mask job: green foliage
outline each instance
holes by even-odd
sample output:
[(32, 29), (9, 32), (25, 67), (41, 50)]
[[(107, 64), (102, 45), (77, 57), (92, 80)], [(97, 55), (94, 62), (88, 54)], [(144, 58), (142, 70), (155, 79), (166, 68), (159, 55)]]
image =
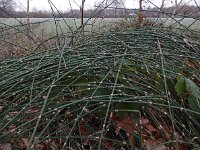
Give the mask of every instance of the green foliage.
[(184, 97), (184, 96), (186, 93), (186, 82), (185, 78), (181, 77), (180, 77), (177, 82), (175, 86), (175, 89), (178, 95), (182, 97)]
[[(189, 48), (183, 37), (175, 33), (163, 31), (157, 28), (148, 28), (136, 30), (123, 30), (116, 32), (109, 32), (93, 36), (82, 37), (78, 44), (73, 47), (62, 45), (54, 49), (45, 51), (35, 54), (31, 54), (19, 59), (12, 59), (0, 62), (0, 141), (4, 143), (12, 143), (17, 150), (19, 147), (18, 143), (25, 138), (31, 144), (26, 146), (30, 149), (48, 141), (58, 149), (66, 149), (66, 145), (70, 145), (72, 149), (78, 149), (85, 144), (92, 143), (93, 149), (107, 149), (109, 143), (125, 149), (139, 147), (137, 143), (142, 143), (148, 137), (156, 132), (156, 137), (151, 136), (151, 140), (156, 141), (160, 138), (168, 141), (173, 148), (177, 146), (170, 142), (175, 140), (171, 135), (172, 131), (177, 134), (183, 132), (188, 137), (180, 139), (190, 147), (195, 148), (199, 143), (192, 138), (200, 136), (200, 126), (196, 119), (200, 116), (199, 107), (199, 97), (200, 95), (198, 82), (191, 80), (191, 74), (199, 75), (199, 70), (194, 67), (189, 67), (186, 57), (198, 62), (200, 58), (199, 52)], [(134, 135), (137, 135), (139, 142), (133, 143)], [(184, 77), (179, 72), (185, 67)], [(196, 49), (200, 48), (200, 45), (193, 45)], [(180, 102), (180, 98), (185, 100)], [(13, 139), (17, 140), (14, 144)], [(163, 145), (167, 144), (162, 141)], [(158, 44), (162, 42), (162, 46)]]
[(192, 110), (200, 113), (200, 100), (194, 96), (189, 96), (188, 99), (187, 99)]
[(175, 86), (175, 88), (177, 92), (177, 94), (181, 97), (187, 96), (185, 95), (187, 94), (191, 95), (187, 98), (187, 100), (190, 106), (193, 111), (200, 112), (200, 92), (199, 88), (192, 80), (182, 77), (180, 78), (179, 78)]
[(191, 80), (190, 79), (186, 79), (186, 86), (187, 90), (189, 93), (191, 95), (200, 100), (200, 90), (198, 86)]
[(194, 82), (189, 79), (186, 79), (186, 85), (188, 93), (192, 96), (190, 96), (188, 97), (188, 101), (192, 109), (193, 110), (197, 112), (200, 112), (200, 92), (199, 88)]

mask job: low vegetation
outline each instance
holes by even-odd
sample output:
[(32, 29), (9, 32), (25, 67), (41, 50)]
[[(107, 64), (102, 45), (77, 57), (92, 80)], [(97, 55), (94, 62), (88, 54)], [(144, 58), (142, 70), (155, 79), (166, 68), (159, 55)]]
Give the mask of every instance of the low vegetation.
[(176, 33), (164, 31), (158, 28), (146, 28), (148, 29), (128, 30), (121, 30), (117, 32), (108, 32), (80, 40), (73, 48), (65, 44), (59, 47), (41, 52), (37, 54), (32, 54), (21, 58), (8, 60), (1, 62), (0, 75), (1, 122), (0, 135), (0, 141), (6, 144), (11, 144), (13, 148), (44, 149), (146, 149), (171, 149), (172, 147), (178, 149), (190, 149), (199, 147), (200, 126), (198, 121), (200, 116), (200, 92), (199, 88), (200, 80), (199, 72), (200, 64), (200, 58), (199, 51), (200, 45)]
[[(105, 18), (100, 15), (109, 11), (117, 13), (129, 11), (122, 9), (113, 11), (112, 4), (107, 10), (102, 6), (98, 8), (98, 16), (93, 15), (88, 18), (83, 19), (85, 13), (83, 8), (85, 0), (82, 0), (81, 19), (65, 18), (56, 13), (53, 19), (25, 19), (20, 18), (8, 19), (1, 19), (0, 32), (0, 150), (24, 149), (33, 150), (99, 149), (107, 150), (124, 149), (130, 150), (135, 149), (170, 150), (177, 149), (181, 150), (200, 149), (200, 59), (199, 20), (196, 12), (189, 15), (185, 8), (198, 8), (186, 4), (181, 6), (176, 2), (176, 7), (166, 7), (162, 5), (160, 9), (154, 8), (148, 11), (143, 9), (141, 0), (140, 1), (140, 8), (134, 16), (121, 18)], [(2, 7), (1, 2), (6, 2), (0, 0), (0, 10), (9, 15)], [(8, 0), (9, 4), (14, 5), (13, 0)], [(166, 0), (161, 0), (164, 5)], [(117, 6), (119, 1), (115, 1)], [(166, 11), (161, 13), (158, 11)]]

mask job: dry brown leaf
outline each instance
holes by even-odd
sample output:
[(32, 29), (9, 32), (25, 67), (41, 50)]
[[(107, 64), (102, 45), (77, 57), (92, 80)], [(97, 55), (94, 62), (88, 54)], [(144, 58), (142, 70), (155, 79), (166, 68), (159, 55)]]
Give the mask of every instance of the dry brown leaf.
[(120, 130), (122, 129), (119, 127), (117, 127), (115, 131), (116, 135), (118, 135)]
[(115, 133), (116, 131), (117, 136), (119, 133), (119, 132), (123, 126), (123, 124), (117, 116), (115, 119), (116, 120), (114, 120), (117, 127)]
[(123, 122), (124, 122), (123, 128), (126, 129), (127, 132), (131, 135), (133, 135), (135, 126), (133, 124), (130, 117), (128, 115)]
[(154, 140), (156, 139), (148, 138), (146, 141), (146, 143), (148, 146), (150, 148), (159, 144), (158, 141)]
[(42, 96), (43, 99), (47, 99), (49, 97), (45, 96)]
[(160, 143), (164, 142), (163, 141), (163, 138), (159, 138), (156, 140)]
[(84, 136), (89, 136), (90, 134), (90, 133), (87, 128), (86, 128), (84, 124), (81, 124), (80, 127), (81, 134)]
[(190, 59), (188, 59), (188, 65), (194, 68), (200, 69), (200, 63), (194, 60)]
[(128, 137), (131, 144), (134, 145), (134, 140), (133, 133), (134, 135), (135, 126), (132, 122), (130, 117), (128, 116), (122, 121), (118, 118), (120, 117), (115, 117), (114, 119), (116, 126), (117, 126), (115, 131), (118, 136), (120, 130), (123, 129), (126, 131)]
[(149, 133), (151, 133), (155, 131), (158, 131), (150, 124), (146, 126), (146, 130), (147, 129)]
[(161, 145), (159, 146), (151, 149), (154, 150), (167, 150), (167, 147), (165, 145)]
[(130, 117), (128, 116), (127, 116), (124, 121), (123, 128), (127, 131), (127, 135), (129, 140), (132, 145), (134, 145), (135, 141), (134, 143), (134, 136), (133, 136), (135, 128), (135, 124), (134, 126), (133, 124)]
[(55, 145), (55, 141), (52, 141), (51, 144), (51, 150), (56, 150), (57, 148), (56, 143)]
[(22, 148), (21, 149), (27, 148), (29, 144), (29, 140), (26, 138), (20, 138), (22, 139), (18, 141), (18, 145)]
[(182, 138), (182, 136), (177, 132), (174, 133), (175, 137), (176, 140), (181, 140)]
[(167, 128), (166, 126), (164, 127), (163, 128), (165, 132), (165, 136), (166, 140), (170, 140), (172, 136), (172, 126), (168, 126)]
[(151, 125), (149, 120), (144, 118), (143, 116), (141, 120), (141, 125), (145, 128), (146, 128), (149, 134), (150, 134), (155, 131), (157, 131), (157, 129), (156, 129)]
[(0, 150), (12, 150), (11, 144), (9, 143), (3, 143), (5, 144), (0, 144)]
[(184, 144), (179, 144), (178, 146), (179, 150), (186, 150), (188, 148), (185, 148)]
[(175, 131), (174, 133), (174, 137), (173, 136), (173, 130), (172, 126), (167, 127), (169, 128), (165, 127), (164, 128), (165, 132), (165, 136), (166, 140), (171, 140), (173, 138), (175, 137), (176, 140), (181, 140), (182, 138), (182, 137), (179, 133)]
[(9, 131), (9, 135), (10, 134), (18, 132), (16, 130), (16, 125), (11, 125), (9, 128), (4, 131), (4, 133), (8, 133)]
[(40, 108), (31, 108), (27, 111), (31, 113), (36, 113), (40, 111)]
[(112, 142), (107, 142), (108, 150), (115, 150)]
[[(89, 136), (90, 134), (89, 130), (86, 128), (84, 124), (81, 124), (80, 126), (80, 130), (81, 134), (85, 137)], [(88, 145), (89, 141), (89, 139), (85, 138), (84, 139), (84, 145)]]
[(1, 104), (0, 107), (0, 113), (3, 109), (3, 106)]
[(149, 120), (144, 118), (143, 116), (141, 120), (141, 125), (144, 126), (148, 124), (149, 124)]
[(86, 145), (90, 144), (89, 143), (89, 139), (84, 139), (84, 140), (83, 144)]
[(162, 128), (158, 128), (156, 132), (155, 138), (162, 143), (163, 138), (162, 134), (163, 136), (162, 132)]
[(22, 140), (26, 148), (27, 146), (28, 148), (29, 142), (29, 140), (27, 138), (23, 138), (20, 140)]
[(127, 116), (122, 122), (117, 116), (114, 121), (115, 121), (117, 127), (116, 130), (116, 134), (118, 134), (121, 128), (122, 129), (123, 129), (128, 133), (126, 134), (133, 135), (134, 131), (135, 125), (133, 125), (131, 120), (129, 116)]
[[(154, 140), (156, 139), (148, 138), (146, 142), (146, 145), (148, 149), (155, 150), (167, 150), (167, 148), (165, 145), (155, 146), (161, 143), (159, 142), (161, 141)], [(159, 140), (161, 140), (160, 138)]]
[(41, 143), (36, 145), (36, 149), (33, 150), (39, 150), (37, 149), (44, 150), (48, 150), (47, 143)]

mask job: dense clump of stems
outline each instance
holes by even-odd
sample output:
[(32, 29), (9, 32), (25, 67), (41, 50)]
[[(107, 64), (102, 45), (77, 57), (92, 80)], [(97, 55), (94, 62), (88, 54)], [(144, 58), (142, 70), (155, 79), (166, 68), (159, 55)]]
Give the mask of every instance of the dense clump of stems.
[[(186, 37), (172, 32), (168, 32), (155, 28), (146, 28), (135, 30), (123, 30), (115, 32), (108, 32), (91, 36), (84, 37), (72, 47), (66, 44), (60, 45), (53, 49), (48, 49), (36, 54), (31, 54), (21, 58), (2, 61), (0, 64), (0, 138), (1, 143), (10, 142), (17, 148), (17, 143), (13, 142), (22, 138), (27, 138), (29, 142), (28, 149), (36, 148), (38, 144), (48, 141), (59, 149), (65, 149), (69, 147), (76, 149), (81, 147), (89, 140), (90, 145), (95, 149), (106, 149), (106, 143), (112, 143), (117, 146), (123, 145), (126, 141), (125, 147), (130, 150), (132, 146), (142, 148), (143, 144), (133, 145), (122, 132), (116, 136), (112, 131), (118, 128), (112, 113), (119, 115), (129, 115), (133, 117), (135, 122), (140, 121), (142, 116), (148, 118), (152, 123), (155, 128), (161, 128), (163, 139), (168, 137), (167, 141), (169, 145), (176, 147), (181, 142), (192, 148), (199, 146), (200, 126), (198, 120), (200, 117), (200, 112), (190, 107), (188, 101), (179, 97), (174, 89), (178, 78), (182, 77), (193, 80), (198, 88), (199, 85), (195, 81), (199, 79), (200, 73), (197, 65), (193, 64), (200, 62), (199, 44), (188, 44)], [(134, 136), (139, 136), (139, 143), (143, 142), (142, 128), (139, 124), (139, 129), (135, 128)], [(168, 133), (168, 127), (172, 127), (173, 136), (169, 138)], [(177, 132), (182, 135), (182, 140), (177, 140), (175, 134)], [(164, 141), (162, 144), (167, 145)], [(84, 131), (88, 131), (86, 135)]]

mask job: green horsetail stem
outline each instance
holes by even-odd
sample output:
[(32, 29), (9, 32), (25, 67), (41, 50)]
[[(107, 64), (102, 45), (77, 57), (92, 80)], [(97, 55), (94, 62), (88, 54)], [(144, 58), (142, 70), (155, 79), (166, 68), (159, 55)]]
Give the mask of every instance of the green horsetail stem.
[[(58, 149), (65, 149), (70, 146), (74, 149), (83, 148), (86, 141), (95, 149), (106, 149), (106, 142), (110, 142), (117, 147), (123, 146), (127, 149), (146, 148), (143, 144), (145, 139), (141, 136), (145, 130), (140, 123), (133, 134), (138, 141), (133, 145), (128, 139), (126, 129), (121, 128), (118, 135), (114, 131), (119, 127), (115, 122), (116, 117), (120, 119), (123, 124), (123, 118), (130, 117), (134, 123), (140, 122), (143, 118), (147, 118), (155, 129), (160, 129), (164, 141), (155, 147), (163, 145), (177, 147), (181, 142), (191, 148), (195, 148), (198, 146), (200, 134), (200, 125), (198, 121), (200, 118), (200, 110), (194, 105), (198, 105), (198, 89), (192, 89), (192, 87), (199, 87), (200, 72), (198, 66), (200, 59), (200, 45), (191, 41), (189, 46), (186, 41), (191, 40), (183, 35), (172, 32), (165, 31), (158, 28), (145, 28), (135, 30), (123, 30), (85, 36), (83, 37), (77, 37), (75, 45), (71, 46), (66, 41), (61, 45), (57, 44), (55, 48), (35, 53), (22, 57), (14, 59), (8, 59), (0, 62), (0, 143), (13, 143), (13, 148), (19, 149), (18, 143), (13, 142), (13, 139), (19, 140), (23, 138), (27, 138), (29, 143), (28, 149), (37, 148), (37, 145), (46, 142)], [(182, 97), (177, 94), (175, 87), (180, 76), (191, 80), (190, 91), (185, 90), (185, 97)], [(178, 133), (182, 138), (181, 140), (177, 139), (175, 133)], [(172, 137), (168, 133), (170, 128), (172, 128)], [(193, 99), (188, 99), (187, 95), (193, 96)], [(53, 140), (56, 144), (52, 145)], [(86, 135), (83, 130), (88, 133)]]

